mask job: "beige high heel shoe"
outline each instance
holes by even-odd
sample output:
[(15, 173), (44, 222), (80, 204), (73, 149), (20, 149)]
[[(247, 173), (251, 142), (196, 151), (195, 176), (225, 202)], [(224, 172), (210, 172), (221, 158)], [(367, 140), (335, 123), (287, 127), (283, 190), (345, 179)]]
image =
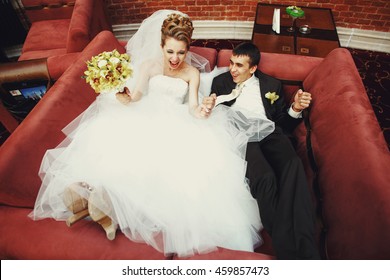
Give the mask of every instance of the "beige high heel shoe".
[[(89, 214), (92, 219), (93, 220), (101, 225), (105, 231), (106, 235), (109, 240), (114, 240), (116, 235), (116, 231), (118, 226), (107, 214), (112, 214), (112, 207), (110, 203), (108, 195), (106, 191), (102, 189), (96, 190), (98, 189), (92, 189), (88, 202), (88, 208)], [(104, 212), (96, 206), (96, 205), (104, 206)]]
[(79, 194), (76, 190), (82, 188), (88, 190), (89, 186), (83, 182), (78, 182), (72, 184), (66, 188), (63, 194), (63, 201), (65, 205), (73, 214), (73, 215), (69, 217), (66, 221), (68, 227), (72, 226), (73, 224), (89, 215), (88, 208), (88, 200)]

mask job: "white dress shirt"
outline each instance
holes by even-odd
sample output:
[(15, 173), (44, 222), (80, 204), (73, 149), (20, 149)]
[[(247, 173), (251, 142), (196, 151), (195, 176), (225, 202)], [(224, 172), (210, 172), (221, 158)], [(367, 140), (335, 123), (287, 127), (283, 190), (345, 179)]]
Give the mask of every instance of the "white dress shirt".
[[(243, 82), (244, 85), (240, 94), (237, 98), (235, 103), (231, 106), (234, 110), (238, 110), (242, 112), (247, 118), (266, 118), (266, 115), (262, 99), (260, 95), (260, 91), (261, 89), (259, 83), (259, 79), (253, 74), (249, 79)], [(287, 112), (291, 117), (296, 118), (302, 118), (302, 112), (296, 112), (292, 109), (291, 105)]]

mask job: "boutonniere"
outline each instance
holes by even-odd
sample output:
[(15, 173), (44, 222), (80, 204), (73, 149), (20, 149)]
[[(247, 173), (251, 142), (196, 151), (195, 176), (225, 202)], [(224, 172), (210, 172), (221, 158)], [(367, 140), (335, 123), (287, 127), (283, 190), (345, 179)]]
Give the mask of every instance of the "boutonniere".
[(265, 95), (266, 98), (270, 100), (271, 105), (277, 100), (279, 99), (279, 95), (276, 94), (276, 92), (267, 92)]

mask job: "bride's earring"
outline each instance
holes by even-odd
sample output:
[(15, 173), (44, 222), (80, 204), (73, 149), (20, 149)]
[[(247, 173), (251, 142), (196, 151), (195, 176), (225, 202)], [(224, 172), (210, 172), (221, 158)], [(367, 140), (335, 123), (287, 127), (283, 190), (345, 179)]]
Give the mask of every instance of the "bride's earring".
[(89, 215), (88, 208), (88, 200), (82, 196), (76, 191), (77, 189), (81, 190), (83, 188), (88, 188), (87, 184), (82, 182), (78, 182), (72, 184), (66, 188), (63, 194), (63, 201), (65, 205), (73, 214), (73, 215), (69, 217), (66, 221), (68, 227), (72, 226), (73, 224)]
[[(114, 240), (116, 234), (117, 224), (106, 214), (112, 212), (112, 207), (109, 201), (109, 198), (107, 194), (103, 189), (97, 190), (98, 189), (93, 189), (90, 195), (88, 203), (88, 208), (89, 214), (92, 219), (93, 220), (101, 225), (105, 231), (106, 235), (109, 240)], [(107, 208), (107, 211), (104, 212), (96, 206), (106, 206), (103, 208)]]

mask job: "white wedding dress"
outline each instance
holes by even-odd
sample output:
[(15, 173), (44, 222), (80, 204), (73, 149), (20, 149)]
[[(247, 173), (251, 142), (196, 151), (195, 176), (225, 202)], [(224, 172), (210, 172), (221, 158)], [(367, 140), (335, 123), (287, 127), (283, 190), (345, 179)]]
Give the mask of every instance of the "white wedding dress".
[[(246, 163), (244, 159), (245, 146), (249, 136), (237, 127), (236, 117), (232, 110), (223, 106), (217, 107), (209, 119), (196, 119), (188, 113), (188, 104), (183, 104), (188, 90), (188, 83), (178, 78), (156, 75), (150, 79), (148, 94), (138, 102), (123, 105), (117, 101), (113, 93), (104, 93), (98, 96), (96, 101), (78, 118), (71, 123), (64, 131), (68, 133), (68, 138), (56, 148), (48, 151), (44, 157), (40, 172), (43, 182), (31, 217), (35, 219), (50, 217), (59, 220), (66, 220), (72, 213), (63, 205), (62, 196), (65, 188), (75, 182), (86, 182), (94, 188), (103, 188), (108, 194), (112, 205), (111, 218), (118, 223), (121, 230), (131, 240), (145, 242), (166, 254), (173, 253), (183, 256), (206, 252), (214, 249), (218, 246), (238, 250), (251, 251), (262, 242), (258, 234), (261, 226), (257, 204), (249, 192), (245, 177)], [(108, 213), (110, 205), (98, 205), (99, 208)], [(264, 136), (270, 128), (266, 122), (264, 128)]]
[[(158, 74), (150, 78), (141, 100), (125, 105), (116, 100), (115, 93), (101, 93), (90, 107), (63, 130), (67, 137), (59, 146), (46, 152), (41, 165), (40, 173), (42, 183), (31, 218), (35, 219), (50, 218), (65, 220), (72, 215), (63, 202), (63, 195), (66, 188), (76, 182), (85, 182), (101, 193), (107, 193), (109, 200), (96, 206), (111, 217), (118, 224), (121, 231), (131, 240), (146, 243), (166, 254), (174, 253), (183, 256), (208, 252), (219, 247), (249, 251), (261, 243), (259, 233), (261, 225), (257, 203), (251, 196), (245, 176), (246, 167), (245, 156), (246, 147), (249, 137), (259, 140), (272, 132), (275, 126), (268, 120), (249, 121), (242, 115), (225, 106), (217, 106), (208, 119), (197, 119), (190, 114), (188, 106), (188, 84), (183, 80)], [(143, 22), (140, 28), (128, 43), (127, 50), (132, 57), (134, 76), (129, 82), (129, 89), (136, 82), (140, 66), (144, 60), (161, 58), (160, 31), (162, 22), (168, 14), (177, 11), (163, 10), (157, 12)], [(202, 73), (201, 90), (205, 94), (209, 93), (212, 77), (218, 73)], [(202, 58), (187, 54), (191, 64), (199, 66), (207, 72)], [(88, 198), (88, 191), (80, 187), (79, 194)]]

